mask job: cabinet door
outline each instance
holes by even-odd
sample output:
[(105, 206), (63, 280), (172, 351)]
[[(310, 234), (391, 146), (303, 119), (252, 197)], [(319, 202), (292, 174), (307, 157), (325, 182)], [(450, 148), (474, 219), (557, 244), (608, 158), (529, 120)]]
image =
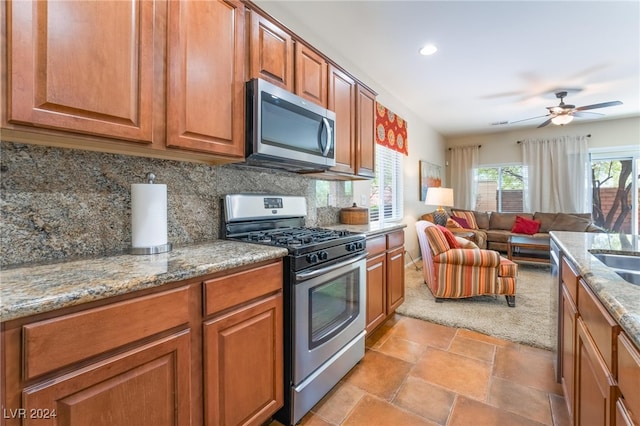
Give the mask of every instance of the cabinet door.
[(356, 146), (356, 175), (364, 177), (375, 177), (375, 95), (363, 87), (359, 85), (357, 87), (357, 123)]
[(371, 332), (386, 319), (386, 288), (385, 284), (386, 280), (386, 254), (381, 254), (367, 260), (367, 279), (366, 314), (366, 330), (367, 334)]
[(252, 78), (262, 78), (274, 84), (293, 92), (294, 88), (293, 62), (294, 60), (293, 41), (290, 35), (280, 27), (254, 11), (251, 11), (250, 36), (249, 44), (250, 48), (249, 56), (250, 74)]
[(560, 368), (561, 382), (566, 403), (571, 417), (573, 418), (574, 414), (574, 403), (575, 351), (575, 340), (576, 326), (577, 310), (567, 289), (563, 284), (560, 302), (561, 316), (561, 324), (560, 331), (561, 335), (559, 351), (561, 364)]
[(190, 335), (188, 329), (78, 370), (48, 382), (37, 384), (24, 390), (23, 395), (24, 410), (23, 425), (114, 426), (146, 425), (150, 426), (191, 425), (190, 406)]
[(335, 145), (336, 165), (330, 170), (341, 173), (355, 174), (356, 160), (355, 156), (356, 148), (355, 134), (356, 100), (356, 83), (354, 79), (334, 66), (329, 65), (328, 100), (328, 109), (334, 111), (336, 115), (335, 140)]
[(598, 425), (607, 426), (611, 425), (615, 418), (616, 389), (614, 380), (609, 372), (605, 363), (601, 356), (582, 319), (577, 319), (576, 355), (575, 424), (580, 425)]
[(387, 315), (391, 315), (399, 305), (403, 303), (405, 294), (404, 277), (404, 247), (401, 247), (387, 252)]
[(283, 348), (282, 293), (273, 296), (204, 323), (204, 369), (205, 425), (225, 425), (262, 424), (283, 405)]
[(152, 117), (154, 84), (153, 49), (153, 2), (128, 0), (115, 1), (14, 1), (7, 5), (9, 24), (7, 53), (11, 71), (8, 77), (8, 121), (142, 142), (152, 141)]
[(323, 57), (301, 42), (295, 42), (295, 93), (299, 96), (303, 98), (327, 108), (327, 63)]
[(167, 146), (238, 157), (242, 157), (244, 153), (244, 65), (245, 49), (244, 26), (244, 7), (241, 2), (234, 0), (212, 0), (208, 1), (168, 1), (167, 106)]

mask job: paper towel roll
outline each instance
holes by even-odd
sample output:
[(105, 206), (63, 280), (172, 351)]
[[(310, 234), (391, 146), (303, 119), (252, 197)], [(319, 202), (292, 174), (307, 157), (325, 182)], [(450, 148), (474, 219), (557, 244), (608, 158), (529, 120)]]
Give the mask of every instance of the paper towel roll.
[(158, 246), (167, 244), (167, 186), (163, 184), (131, 184), (132, 228), (132, 248), (145, 248)]

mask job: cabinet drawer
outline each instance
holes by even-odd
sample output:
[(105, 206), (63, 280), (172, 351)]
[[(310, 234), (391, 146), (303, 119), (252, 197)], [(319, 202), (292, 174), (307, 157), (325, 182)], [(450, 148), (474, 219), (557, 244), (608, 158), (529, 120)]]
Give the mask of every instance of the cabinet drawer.
[(617, 358), (615, 358), (615, 343), (619, 328), (617, 324), (588, 287), (588, 286), (581, 278), (578, 288), (578, 311), (584, 322), (597, 348), (611, 373), (615, 376), (617, 372), (616, 368), (617, 362)]
[(387, 239), (387, 249), (390, 249), (400, 247), (404, 245), (404, 231), (400, 230), (400, 231), (393, 232), (386, 235)]
[(373, 237), (366, 240), (366, 249), (370, 258), (386, 251), (386, 235), (381, 235), (379, 236)]
[(72, 314), (23, 326), (23, 350), (25, 362), (24, 375), (26, 380), (141, 339), (189, 322), (189, 287), (183, 287), (177, 289)]
[(268, 294), (281, 290), (283, 285), (283, 272), (282, 261), (249, 270), (210, 280), (204, 282), (204, 295), (205, 299), (204, 310), (205, 315), (210, 315)]
[(565, 258), (562, 258), (561, 271), (562, 281), (564, 282), (567, 289), (573, 300), (574, 304), (577, 304), (577, 294), (578, 280), (579, 274), (573, 270), (573, 267), (569, 264)]
[(617, 340), (618, 358), (618, 386), (624, 398), (626, 407), (635, 421), (640, 423), (640, 354), (635, 348), (632, 342), (622, 333), (620, 333)]

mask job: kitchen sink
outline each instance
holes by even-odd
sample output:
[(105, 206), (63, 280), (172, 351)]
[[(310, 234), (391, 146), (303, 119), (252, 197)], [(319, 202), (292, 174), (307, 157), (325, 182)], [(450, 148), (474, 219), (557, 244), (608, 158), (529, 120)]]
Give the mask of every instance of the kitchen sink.
[(635, 285), (640, 285), (640, 256), (606, 253), (590, 253), (596, 258), (615, 272), (623, 279)]

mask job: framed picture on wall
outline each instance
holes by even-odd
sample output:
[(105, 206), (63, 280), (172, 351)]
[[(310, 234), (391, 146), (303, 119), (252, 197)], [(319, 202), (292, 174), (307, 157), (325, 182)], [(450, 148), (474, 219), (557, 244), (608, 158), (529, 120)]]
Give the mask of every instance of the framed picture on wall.
[(419, 168), (420, 190), (420, 201), (425, 201), (426, 197), (427, 189), (430, 187), (441, 187), (442, 182), (441, 173), (441, 167), (437, 165), (424, 161), (419, 161)]

